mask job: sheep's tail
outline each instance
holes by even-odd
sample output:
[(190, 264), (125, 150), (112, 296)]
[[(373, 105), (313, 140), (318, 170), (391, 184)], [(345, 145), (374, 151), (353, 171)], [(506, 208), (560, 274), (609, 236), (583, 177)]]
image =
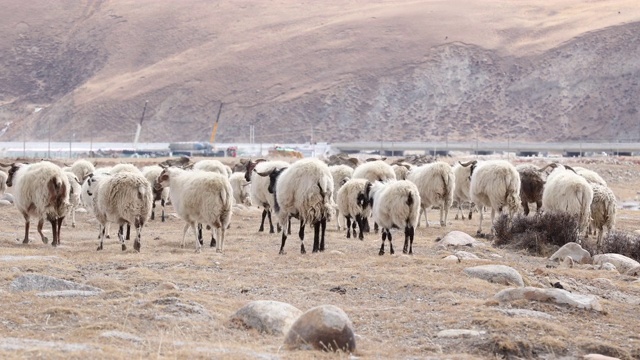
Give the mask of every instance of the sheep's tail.
[(219, 218), (220, 220), (221, 227), (226, 227), (227, 223), (226, 219), (228, 218), (232, 208), (232, 194), (228, 192), (228, 189), (224, 188), (220, 191), (220, 196), (222, 207)]
[(606, 201), (605, 222), (608, 226), (610, 230), (611, 229), (615, 226), (616, 212), (617, 212), (615, 199), (614, 197), (613, 201)]
[(47, 187), (49, 195), (49, 204), (53, 205), (57, 209), (62, 210), (59, 212), (64, 214), (66, 206), (71, 205), (66, 201), (65, 197), (66, 191), (67, 193), (66, 185), (62, 179), (58, 176), (53, 176), (47, 184)]
[(330, 220), (334, 211), (333, 209), (330, 189), (319, 180), (316, 185), (317, 185), (319, 191), (317, 193), (313, 191), (309, 193), (306, 201), (307, 203), (306, 210), (304, 215), (305, 223), (311, 224), (324, 218)]
[(579, 227), (580, 225), (579, 232), (581, 232), (586, 229), (591, 218), (591, 213), (590, 208), (592, 200), (589, 197), (589, 192), (582, 188), (581, 189), (578, 195), (578, 200), (580, 204)]
[(443, 192), (444, 207), (447, 208), (451, 207), (455, 183), (455, 179), (452, 171), (447, 173), (441, 173), (441, 177), (444, 185)]

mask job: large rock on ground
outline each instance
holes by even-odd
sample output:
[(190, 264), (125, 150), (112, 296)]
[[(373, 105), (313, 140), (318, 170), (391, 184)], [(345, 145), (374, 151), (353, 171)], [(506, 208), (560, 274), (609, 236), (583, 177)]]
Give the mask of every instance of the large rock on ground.
[(494, 297), (498, 302), (506, 302), (524, 299), (528, 300), (546, 302), (552, 302), (560, 304), (567, 304), (579, 308), (586, 309), (590, 309), (598, 311), (604, 311), (597, 298), (592, 295), (584, 295), (572, 293), (562, 289), (548, 288), (522, 287), (524, 288), (512, 288), (503, 290), (497, 293)]
[(605, 254), (601, 254), (593, 256), (593, 261), (594, 265), (600, 265), (607, 262), (613, 264), (618, 270), (622, 274), (638, 266), (640, 266), (639, 262), (635, 260), (620, 254), (614, 253), (609, 253)]
[(18, 277), (11, 283), (10, 288), (13, 291), (51, 291), (74, 290), (96, 292), (101, 292), (101, 289), (91, 286), (49, 276), (37, 274), (26, 274)]
[(473, 267), (465, 268), (464, 271), (467, 275), (485, 280), (494, 283), (506, 285), (525, 286), (522, 277), (518, 272), (518, 271), (508, 266), (502, 265), (482, 265)]
[(588, 264), (592, 263), (592, 258), (589, 252), (585, 250), (578, 244), (574, 242), (570, 242), (564, 245), (549, 258), (549, 260), (556, 261), (564, 261), (566, 257), (570, 257), (574, 261), (580, 264)]
[(356, 347), (355, 338), (355, 333), (353, 325), (344, 311), (337, 307), (332, 305), (322, 305), (311, 309), (304, 313), (296, 320), (287, 334), (284, 343), (287, 348), (292, 349), (335, 351), (354, 352)]
[(472, 247), (484, 245), (468, 234), (461, 231), (451, 231), (439, 242), (438, 246), (446, 247), (449, 246), (468, 246)]
[(295, 307), (289, 304), (281, 302), (260, 300), (251, 302), (240, 309), (231, 317), (231, 322), (269, 334), (279, 335), (283, 335), (287, 333), (295, 321), (302, 315), (302, 311)]

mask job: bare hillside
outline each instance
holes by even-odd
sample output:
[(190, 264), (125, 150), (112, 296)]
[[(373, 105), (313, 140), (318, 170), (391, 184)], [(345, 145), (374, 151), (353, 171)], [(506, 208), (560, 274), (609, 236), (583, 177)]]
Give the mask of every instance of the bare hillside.
[(50, 130), (52, 140), (64, 141), (68, 139), (115, 141), (132, 138), (145, 101), (149, 101), (141, 141), (207, 140), (220, 102), (224, 104), (217, 141), (248, 141), (249, 126), (254, 124), (257, 142), (305, 141), (396, 140), (462, 139), (471, 137), (544, 141), (620, 139), (640, 139), (640, 120), (636, 105), (640, 90), (640, 9), (633, 0), (598, 1), (508, 2), (475, 0), (431, 1), (257, 1), (116, 1), (60, 2), (7, 0), (0, 15), (0, 122), (13, 122), (0, 140), (46, 140)]

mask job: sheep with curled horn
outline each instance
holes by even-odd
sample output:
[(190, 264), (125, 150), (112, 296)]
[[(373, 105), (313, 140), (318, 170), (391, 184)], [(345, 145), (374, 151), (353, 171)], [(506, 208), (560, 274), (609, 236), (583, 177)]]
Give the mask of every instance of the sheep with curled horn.
[(358, 159), (354, 157), (350, 157), (348, 154), (340, 153), (340, 154), (328, 156), (330, 157), (325, 161), (329, 166), (338, 165), (346, 165), (352, 168), (358, 167), (357, 166), (361, 163)]
[(462, 211), (462, 204), (466, 202), (470, 203), (468, 218), (471, 221), (474, 204), (471, 200), (470, 191), (470, 182), (473, 171), (478, 163), (477, 159), (465, 163), (459, 162), (452, 167), (454, 175), (455, 183), (453, 197), (453, 202), (456, 202), (458, 209), (456, 213), (455, 220), (460, 219), (465, 220), (466, 218)]

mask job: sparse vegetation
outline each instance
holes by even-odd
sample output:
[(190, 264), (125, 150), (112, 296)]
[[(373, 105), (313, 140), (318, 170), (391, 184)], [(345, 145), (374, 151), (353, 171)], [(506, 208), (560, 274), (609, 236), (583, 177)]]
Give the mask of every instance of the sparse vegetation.
[(589, 243), (589, 245), (585, 245), (585, 247), (591, 254), (606, 253), (617, 253), (631, 258), (640, 261), (640, 235), (625, 231), (615, 230), (610, 232), (604, 237), (603, 237), (601, 250), (596, 249), (595, 243)]
[(575, 216), (563, 213), (542, 212), (531, 216), (516, 215), (511, 219), (505, 215), (498, 218), (495, 223), (495, 245), (500, 246), (505, 246), (514, 249), (524, 249), (533, 254), (543, 256), (547, 256), (561, 246), (569, 242), (576, 242), (578, 239), (578, 223)]

